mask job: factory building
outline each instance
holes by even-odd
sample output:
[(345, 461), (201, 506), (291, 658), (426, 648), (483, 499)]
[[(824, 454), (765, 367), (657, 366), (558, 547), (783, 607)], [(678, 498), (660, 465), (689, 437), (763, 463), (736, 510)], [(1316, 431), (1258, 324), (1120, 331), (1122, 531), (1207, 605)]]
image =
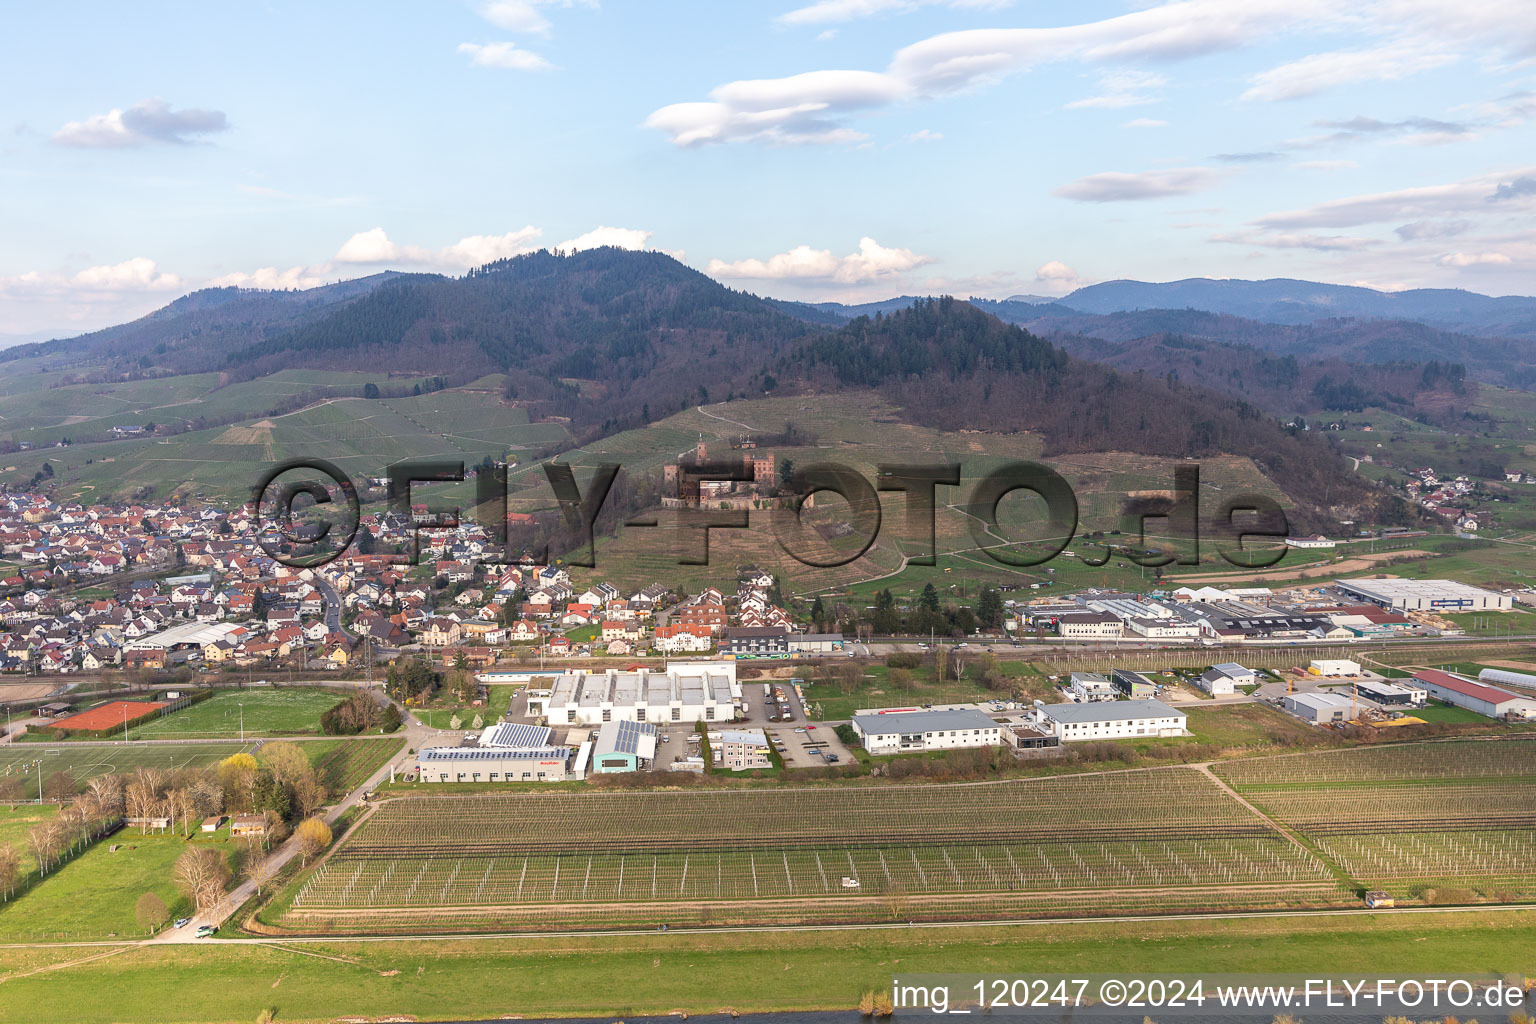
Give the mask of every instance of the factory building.
[(1510, 718), (1529, 719), (1536, 718), (1536, 699), (1441, 671), (1426, 669), (1415, 673), (1414, 678), (1430, 695), (1449, 704), (1467, 709), (1491, 718)]
[(1153, 736), (1166, 737), (1186, 735), (1186, 715), (1157, 699), (1085, 704), (1056, 704), (1039, 706), (1038, 711), (1040, 721), (1065, 742)]
[(1316, 659), (1309, 662), (1308, 670), (1309, 674), (1328, 678), (1353, 677), (1361, 674), (1361, 667), (1356, 661), (1345, 659)]
[(1212, 666), (1196, 679), (1196, 684), (1202, 689), (1213, 696), (1233, 695), (1238, 688), (1258, 684), (1261, 680), (1256, 672), (1237, 663), (1221, 663)]
[(736, 702), (741, 696), (733, 662), (693, 662), (669, 667), (663, 672), (641, 669), (634, 672), (607, 671), (602, 673), (579, 671), (557, 675), (547, 697), (530, 696), (530, 714), (543, 714), (551, 725), (597, 725), (618, 720), (658, 723), (728, 722), (736, 716)]
[(1363, 680), (1356, 685), (1359, 693), (1378, 705), (1385, 707), (1394, 706), (1422, 707), (1426, 701), (1427, 694), (1425, 689), (1409, 680), (1384, 681), (1370, 680)]
[(605, 722), (599, 730), (590, 758), (592, 769), (595, 773), (610, 773), (639, 771), (649, 768), (656, 755), (659, 732), (653, 723), (628, 720)]
[(1448, 580), (1362, 579), (1337, 581), (1334, 586), (1352, 596), (1382, 607), (1402, 611), (1459, 612), (1511, 610), (1513, 599), (1509, 596)]
[(1157, 690), (1156, 684), (1144, 674), (1130, 670), (1116, 669), (1111, 673), (1111, 680), (1116, 690), (1131, 699), (1145, 699), (1154, 697)]
[(566, 780), (571, 751), (568, 747), (550, 747), (541, 749), (519, 748), (438, 747), (421, 749), (417, 756), (417, 766), (420, 780), (424, 783), (507, 782), (556, 782)]
[(1305, 721), (1317, 724), (1326, 724), (1350, 721), (1357, 717), (1359, 705), (1349, 697), (1318, 691), (1285, 695), (1282, 705), (1286, 711)]
[(885, 713), (855, 714), (851, 722), (869, 754), (876, 755), (920, 751), (995, 746), (1001, 742), (1001, 728), (998, 723), (978, 710), (935, 710), (931, 711), (896, 711)]

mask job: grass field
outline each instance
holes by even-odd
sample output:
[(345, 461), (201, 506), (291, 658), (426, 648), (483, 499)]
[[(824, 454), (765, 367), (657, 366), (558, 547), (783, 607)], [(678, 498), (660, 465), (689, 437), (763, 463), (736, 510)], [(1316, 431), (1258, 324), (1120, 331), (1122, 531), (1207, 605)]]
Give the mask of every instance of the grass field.
[(8, 904), (0, 905), (0, 940), (18, 941), (33, 940), (95, 939), (144, 935), (135, 918), (135, 903), (145, 891), (154, 891), (176, 917), (186, 912), (187, 904), (172, 882), (172, 866), (188, 844), (178, 835), (139, 834), (133, 829), (126, 829), (99, 842), (52, 872), (37, 885)]
[(353, 1017), (479, 1020), (506, 1016), (577, 1016), (611, 1020), (661, 1014), (824, 1010), (852, 1011), (864, 990), (889, 990), (892, 975), (971, 971), (1010, 976), (1112, 970), (1128, 975), (1251, 972), (1266, 965), (1308, 976), (1376, 976), (1387, 963), (1397, 977), (1440, 977), (1485, 973), (1530, 973), (1528, 950), (1536, 945), (1536, 911), (1493, 914), (1468, 912), (1410, 918), (1388, 914), (1345, 918), (1152, 922), (1134, 926), (1086, 923), (1042, 928), (997, 927), (735, 934), (686, 934), (322, 944), (298, 947), (205, 945), (128, 949), (86, 962), (96, 951), (56, 949), (0, 949), (6, 999), (0, 1003), (0, 1020), (47, 1024), (196, 1024), (210, 1020), (253, 1020), (265, 1009), (289, 1024)]
[(75, 742), (52, 745), (40, 743), (0, 747), (0, 778), (21, 778), (29, 787), (25, 795), (34, 797), (39, 761), (44, 780), (56, 772), (70, 771), (78, 784), (98, 775), (131, 772), (140, 765), (173, 768), (214, 763), (239, 751), (253, 749), (254, 744), (226, 743), (184, 744), (89, 743)]
[(339, 738), (331, 740), (304, 741), (301, 747), (318, 771), (322, 783), (328, 790), (333, 800), (357, 787), (404, 747), (406, 741), (402, 736), (374, 739)]
[(56, 817), (59, 809), (57, 805), (33, 805), (0, 806), (0, 845), (10, 845), (22, 855), (22, 872), (26, 874), (36, 870), (36, 862), (27, 847), (26, 840), (27, 833), (35, 826)]
[(219, 693), (190, 707), (134, 728), (131, 734), (134, 739), (235, 738), (241, 736), (242, 718), (245, 737), (282, 736), (320, 734), (320, 715), (345, 699), (345, 694), (334, 690), (287, 688), (265, 688)]

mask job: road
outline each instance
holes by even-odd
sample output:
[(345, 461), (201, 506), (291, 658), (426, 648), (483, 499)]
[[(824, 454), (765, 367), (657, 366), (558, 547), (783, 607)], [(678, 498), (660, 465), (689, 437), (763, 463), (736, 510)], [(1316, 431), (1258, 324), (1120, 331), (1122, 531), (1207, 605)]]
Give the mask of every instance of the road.
[[(381, 702), (392, 704), (401, 712), (403, 724), (403, 737), (407, 741), (398, 754), (340, 800), (326, 809), (322, 819), (332, 826), (341, 816), (360, 804), (364, 795), (388, 779), (392, 768), (398, 769), (413, 757), (410, 752), (431, 741), (441, 731), (430, 729), (412, 713), (380, 691), (374, 691)], [(193, 916), (186, 925), (179, 928), (168, 928), (140, 944), (175, 944), (201, 941), (195, 937), (196, 930), (203, 925), (222, 926), (230, 916), (256, 894), (255, 882), (244, 878), (214, 909)], [(285, 843), (268, 855), (269, 877), (273, 877), (301, 852), (297, 838), (291, 835)]]

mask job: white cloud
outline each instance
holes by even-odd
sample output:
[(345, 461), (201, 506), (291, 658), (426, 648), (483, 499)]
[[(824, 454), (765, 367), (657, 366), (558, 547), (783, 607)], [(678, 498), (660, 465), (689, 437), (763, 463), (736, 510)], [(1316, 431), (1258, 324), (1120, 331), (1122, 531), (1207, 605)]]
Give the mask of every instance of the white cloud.
[(482, 18), (494, 26), (513, 33), (549, 36), (553, 26), (543, 13), (540, 8), (581, 6), (592, 8), (597, 6), (595, 0), (492, 0), (481, 7), (479, 12)]
[(939, 141), (944, 138), (944, 134), (925, 128), (904, 137), (903, 141), (908, 143), (929, 142)]
[(1107, 202), (1154, 199), (1191, 194), (1213, 187), (1226, 176), (1220, 172), (1203, 166), (1148, 171), (1136, 173), (1108, 172), (1090, 175), (1054, 189), (1052, 195), (1081, 202)]
[(342, 245), (334, 257), (335, 262), (347, 264), (407, 264), (449, 269), (467, 269), (531, 251), (542, 231), (532, 225), (520, 230), (497, 236), (479, 235), (466, 237), (453, 244), (437, 250), (411, 245), (400, 245), (390, 240), (383, 228), (379, 227), (355, 234)]
[(136, 318), (161, 305), (190, 286), (180, 275), (161, 270), (153, 259), (140, 256), (114, 264), (93, 266), (73, 273), (68, 270), (30, 271), (0, 279), (0, 332), (26, 332), (46, 328), (62, 336)]
[(1249, 230), (1215, 235), (1209, 239), (1214, 242), (1248, 245), (1266, 248), (1289, 249), (1303, 249), (1326, 252), (1339, 251), (1359, 251), (1379, 244), (1376, 240), (1362, 237), (1327, 235), (1302, 232), (1266, 232)]
[(602, 247), (612, 247), (634, 250), (644, 249), (653, 232), (644, 230), (604, 226), (600, 226), (581, 235), (558, 244), (555, 248), (566, 251), (577, 251)]
[(1116, 109), (1155, 102), (1159, 97), (1147, 94), (1149, 90), (1158, 89), (1167, 84), (1167, 79), (1164, 75), (1143, 71), (1125, 69), (1104, 72), (1099, 75), (1100, 94), (1070, 102), (1065, 105), (1067, 109), (1095, 108)]
[(335, 276), (326, 276), (325, 271), (329, 270), (329, 264), (318, 267), (296, 266), (281, 271), (274, 267), (259, 268), (250, 272), (234, 272), (211, 279), (205, 283), (205, 287), (231, 287), (270, 290), (302, 290), (321, 286), (335, 279)]
[(1502, 200), (1500, 190), (1518, 193), (1521, 179), (1536, 175), (1536, 170), (1525, 169), (1491, 174), (1452, 183), (1417, 187), (1342, 198), (1299, 209), (1268, 214), (1252, 222), (1257, 226), (1269, 229), (1347, 227), (1367, 224), (1447, 217), (1490, 212), (1490, 205), (1503, 206), (1507, 203), (1526, 204), (1536, 197), (1536, 188), (1529, 194), (1516, 194)]
[(1473, 227), (1472, 221), (1464, 219), (1418, 221), (1402, 225), (1394, 229), (1394, 233), (1404, 241), (1453, 237), (1464, 233)]
[(1125, 123), (1122, 127), (1137, 128), (1160, 128), (1169, 126), (1169, 122), (1164, 120), (1145, 118), (1137, 118)]
[(469, 55), (472, 66), (523, 71), (537, 71), (552, 70), (554, 66), (540, 54), (521, 48), (510, 42), (498, 42), (486, 44), (478, 44), (465, 42), (458, 47), (459, 52)]
[(961, 9), (999, 9), (1010, 6), (1013, 0), (819, 0), (814, 3), (790, 11), (777, 17), (774, 21), (787, 26), (803, 26), (841, 22), (888, 13), (906, 13), (925, 6), (941, 5)]
[(1059, 295), (1071, 292), (1085, 283), (1077, 271), (1061, 261), (1052, 260), (1039, 267), (1035, 274), (1035, 283), (1049, 293)]
[(1275, 101), (1296, 99), (1312, 95), (1334, 87), (1366, 81), (1395, 81), (1423, 71), (1453, 63), (1458, 59), (1455, 53), (1431, 51), (1416, 43), (1393, 43), (1375, 48), (1314, 54), (1260, 73), (1250, 79), (1251, 85), (1239, 98), (1248, 101)]
[(76, 273), (70, 281), (77, 286), (105, 291), (165, 291), (183, 287), (183, 281), (178, 275), (161, 272), (155, 261), (145, 257), (136, 257), (117, 264), (92, 267)]
[(1484, 265), (1507, 265), (1514, 262), (1510, 256), (1501, 252), (1484, 252), (1474, 253), (1456, 252), (1439, 256), (1435, 261), (1439, 266), (1462, 268)]
[(1293, 166), (1301, 169), (1325, 171), (1359, 168), (1359, 164), (1355, 161), (1349, 160), (1325, 160), (1323, 161), (1297, 161)]
[(807, 245), (801, 245), (763, 260), (752, 258), (729, 263), (715, 258), (709, 262), (705, 273), (717, 278), (767, 280), (812, 280), (849, 285), (867, 283), (897, 275), (932, 262), (932, 258), (906, 249), (886, 248), (867, 236), (860, 240), (859, 251), (840, 258), (833, 256), (830, 250), (816, 250)]
[(706, 101), (673, 104), (656, 110), (644, 123), (667, 134), (679, 146), (741, 141), (835, 143), (861, 140), (865, 135), (845, 124), (850, 115), (916, 98), (926, 98), (985, 85), (1042, 64), (1074, 59), (1098, 63), (1123, 63), (1148, 59), (1178, 59), (1231, 49), (1265, 35), (1339, 19), (1328, 0), (1176, 0), (1092, 23), (1045, 28), (975, 29), (937, 35), (897, 50), (885, 71), (843, 70), (812, 71), (777, 79), (741, 81), (718, 86)]
[(225, 113), (214, 110), (190, 109), (174, 110), (163, 100), (156, 98), (143, 101), (125, 110), (114, 109), (105, 114), (91, 116), (82, 121), (68, 122), (50, 137), (55, 144), (83, 148), (131, 148), (153, 143), (186, 144), (196, 137), (227, 130), (229, 126)]

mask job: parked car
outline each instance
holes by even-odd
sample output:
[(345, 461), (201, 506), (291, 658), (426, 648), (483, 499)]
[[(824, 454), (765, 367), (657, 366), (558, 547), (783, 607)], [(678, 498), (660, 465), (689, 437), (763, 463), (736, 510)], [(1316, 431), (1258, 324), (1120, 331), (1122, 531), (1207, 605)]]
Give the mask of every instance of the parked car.
[(216, 927), (209, 925), (203, 925), (198, 928), (195, 934), (196, 938), (201, 938), (210, 937), (216, 933)]
[(190, 923), (190, 918), (183, 917), (176, 920), (174, 923), (173, 927), (178, 929), (183, 927)]

